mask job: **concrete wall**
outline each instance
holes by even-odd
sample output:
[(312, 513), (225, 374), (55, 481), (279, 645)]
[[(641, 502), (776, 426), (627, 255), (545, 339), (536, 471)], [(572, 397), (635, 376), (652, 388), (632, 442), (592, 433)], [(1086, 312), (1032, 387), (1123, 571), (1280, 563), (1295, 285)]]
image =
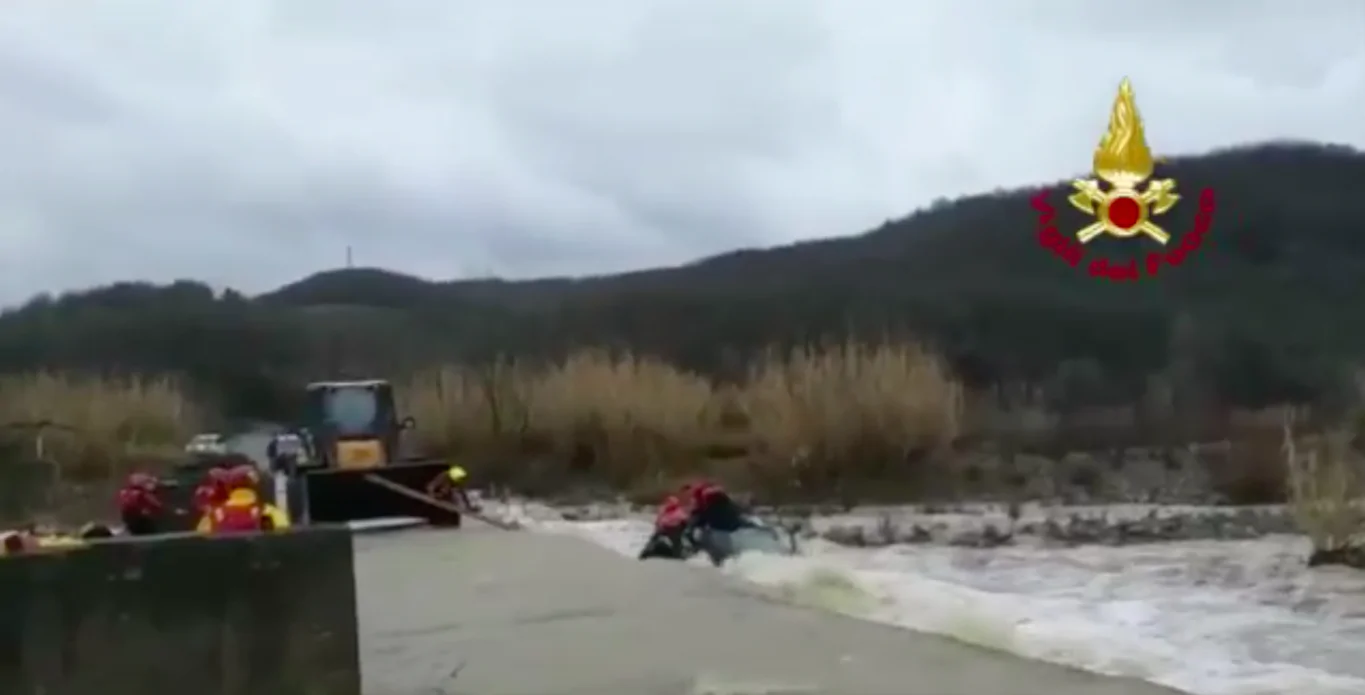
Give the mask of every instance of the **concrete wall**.
[(64, 553), (0, 559), (0, 693), (7, 695), (135, 695), (185, 693), (200, 695), (359, 695), (360, 683), (352, 538), (348, 531), (315, 529), (255, 537), (200, 538), (186, 535), (147, 541), (116, 541)]

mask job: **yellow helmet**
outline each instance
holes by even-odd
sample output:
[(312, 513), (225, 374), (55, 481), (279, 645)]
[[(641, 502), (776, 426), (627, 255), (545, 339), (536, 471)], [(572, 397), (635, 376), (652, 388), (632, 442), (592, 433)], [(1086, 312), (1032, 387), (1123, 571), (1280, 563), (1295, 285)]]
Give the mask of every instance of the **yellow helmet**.
[(461, 482), (466, 479), (468, 475), (463, 467), (456, 465), (452, 465), (447, 471), (448, 478), (453, 482)]

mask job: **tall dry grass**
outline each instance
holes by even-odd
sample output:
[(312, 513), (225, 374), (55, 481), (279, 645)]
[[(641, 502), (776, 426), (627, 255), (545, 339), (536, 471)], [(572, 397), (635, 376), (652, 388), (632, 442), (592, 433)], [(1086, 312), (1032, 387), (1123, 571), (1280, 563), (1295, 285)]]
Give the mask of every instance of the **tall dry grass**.
[(828, 488), (845, 479), (887, 481), (915, 479), (921, 471), (911, 467), (950, 444), (962, 431), (964, 406), (962, 388), (938, 358), (915, 345), (874, 346), (846, 343), (826, 350), (799, 350), (783, 356), (774, 355), (756, 364), (739, 393), (764, 473), (786, 478), (806, 488)]
[(56, 463), (71, 476), (96, 475), (133, 463), (139, 456), (149, 456), (177, 450), (202, 423), (201, 411), (173, 379), (151, 377), (105, 378), (46, 373), (0, 377), (0, 442), (7, 444), (11, 457), (26, 458), (40, 457)]
[(1287, 420), (1284, 425), (1283, 453), (1289, 479), (1290, 501), (1297, 527), (1311, 539), (1315, 554), (1334, 554), (1361, 548), (1365, 543), (1365, 509), (1362, 505), (1362, 498), (1365, 494), (1365, 461), (1352, 444), (1356, 434), (1350, 429), (1330, 430), (1320, 435), (1296, 438), (1292, 422)]
[(647, 491), (671, 486), (680, 477), (701, 472), (776, 486), (820, 483), (833, 475), (895, 476), (900, 462), (917, 462), (954, 440), (961, 428), (962, 390), (938, 358), (915, 345), (868, 346), (849, 343), (824, 349), (770, 354), (755, 364), (742, 384), (722, 386), (657, 359), (584, 350), (553, 366), (510, 361), (484, 368), (449, 366), (421, 374), (399, 387), (402, 410), (418, 419), (420, 444), (426, 450), (492, 463), (485, 475), (526, 484), (539, 480), (552, 488), (573, 477)]
[(153, 378), (114, 379), (46, 373), (0, 377), (0, 520), (53, 523), (62, 519), (79, 520), (108, 515), (112, 485), (128, 470), (176, 460), (186, 439), (201, 426), (201, 411), (171, 379)]
[(613, 485), (627, 485), (654, 474), (664, 474), (687, 465), (691, 448), (703, 440), (714, 392), (707, 380), (655, 359), (630, 355), (615, 356), (599, 351), (583, 351), (554, 366), (536, 366), (509, 360), (484, 368), (449, 365), (417, 375), (398, 387), (401, 411), (418, 419), (418, 447), (425, 451), (452, 455), (489, 463), (484, 468), (503, 466), (490, 474), (507, 481), (541, 477), (552, 487), (567, 474), (580, 473)]
[[(811, 486), (841, 477), (893, 478), (954, 440), (961, 429), (962, 389), (936, 356), (914, 345), (869, 346), (849, 343), (822, 348), (770, 354), (755, 363), (742, 383), (723, 385), (655, 358), (587, 349), (551, 365), (509, 360), (482, 367), (451, 365), (424, 372), (396, 384), (400, 411), (417, 418), (416, 447), (423, 452), (461, 457), (495, 480), (541, 484), (551, 490), (574, 478), (620, 488), (663, 489), (696, 473), (762, 480), (767, 486)], [(0, 440), (9, 458), (32, 458), (37, 453), (60, 464), (62, 478), (111, 477), (152, 458), (174, 455), (205, 422), (207, 413), (172, 380), (157, 378), (104, 379), (49, 373), (0, 378)], [(43, 432), (44, 452), (21, 451), (34, 442), (35, 427), (5, 428), (5, 424), (52, 422)]]

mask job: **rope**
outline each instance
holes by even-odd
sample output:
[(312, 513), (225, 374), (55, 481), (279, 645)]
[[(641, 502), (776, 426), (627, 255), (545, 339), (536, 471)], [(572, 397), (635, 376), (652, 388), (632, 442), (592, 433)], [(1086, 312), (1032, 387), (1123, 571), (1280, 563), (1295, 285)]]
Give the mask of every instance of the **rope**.
[(373, 474), (368, 474), (363, 478), (369, 482), (396, 493), (421, 502), (433, 507), (457, 514), (468, 515), (491, 526), (504, 530), (519, 530), (516, 524), (495, 519), (474, 511), (464, 509), (459, 506), (446, 501), (435, 498), (423, 493)]

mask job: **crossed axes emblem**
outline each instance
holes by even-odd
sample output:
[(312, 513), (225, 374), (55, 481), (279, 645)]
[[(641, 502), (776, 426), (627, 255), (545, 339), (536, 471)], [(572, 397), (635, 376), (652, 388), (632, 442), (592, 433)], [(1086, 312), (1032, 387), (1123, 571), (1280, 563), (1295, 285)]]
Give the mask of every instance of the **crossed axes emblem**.
[[(1075, 191), (1068, 199), (1071, 205), (1084, 213), (1097, 217), (1097, 221), (1086, 226), (1076, 234), (1080, 243), (1087, 243), (1105, 232), (1121, 238), (1128, 238), (1144, 233), (1163, 246), (1169, 242), (1171, 236), (1159, 226), (1150, 221), (1150, 216), (1165, 214), (1181, 199), (1175, 192), (1175, 179), (1152, 180), (1142, 192), (1131, 186), (1116, 186), (1107, 193), (1096, 179), (1082, 179), (1071, 182)], [(1115, 224), (1111, 211), (1113, 204), (1124, 200), (1131, 201), (1124, 206), (1133, 205), (1137, 208), (1136, 222), (1132, 224)]]

